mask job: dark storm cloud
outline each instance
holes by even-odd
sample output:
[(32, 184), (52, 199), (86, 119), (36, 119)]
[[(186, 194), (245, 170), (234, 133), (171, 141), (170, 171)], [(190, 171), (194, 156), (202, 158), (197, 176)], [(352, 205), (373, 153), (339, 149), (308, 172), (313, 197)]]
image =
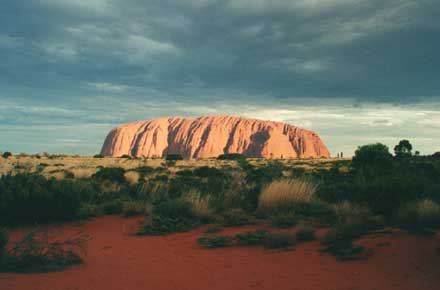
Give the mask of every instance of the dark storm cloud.
[[(370, 107), (376, 104), (412, 105), (429, 102), (437, 104), (440, 100), (440, 37), (440, 5), (437, 0), (371, 0), (367, 1), (355, 0), (238, 0), (224, 1), (192, 0), (2, 0), (0, 6), (0, 130), (10, 135), (8, 142), (13, 148), (18, 142), (12, 131), (31, 125), (51, 126), (49, 132), (56, 132), (55, 124), (89, 129), (88, 137), (95, 146), (97, 134), (102, 139), (107, 129), (118, 123), (166, 115), (196, 115), (219, 112), (240, 114), (273, 119), (278, 117), (260, 111), (272, 106), (274, 114), (282, 114), (282, 110), (298, 106), (313, 106), (317, 107), (339, 106), (346, 112), (360, 110), (366, 119), (349, 119), (363, 126), (395, 128), (404, 122), (395, 122), (398, 114), (369, 121)], [(308, 115), (309, 107), (298, 111), (289, 111), (282, 119), (301, 124), (301, 119), (293, 119), (288, 114)], [(347, 117), (334, 118), (332, 112), (323, 119), (336, 125)], [(303, 120), (304, 126), (314, 128), (320, 117)], [(60, 126), (57, 140), (72, 140), (75, 136), (66, 136)], [(438, 114), (426, 113), (428, 125), (436, 122)], [(337, 109), (337, 116), (345, 113)], [(211, 112), (209, 106), (217, 108)]]
[(0, 26), (0, 54), (2, 58), (0, 82), (7, 88), (27, 86), (49, 92), (57, 88), (68, 89), (80, 95), (101, 88), (92, 84), (109, 84), (107, 91), (116, 88), (134, 89), (141, 93), (145, 88), (200, 95), (203, 88), (257, 93), (279, 97), (311, 96), (318, 97), (344, 96), (392, 101), (418, 96), (438, 96), (440, 91), (438, 76), (440, 72), (440, 44), (439, 5), (436, 0), (414, 1), (361, 1), (327, 0), (273, 1), (251, 0), (217, 1), (189, 0), (179, 1), (65, 0), (11, 1), (2, 3)]

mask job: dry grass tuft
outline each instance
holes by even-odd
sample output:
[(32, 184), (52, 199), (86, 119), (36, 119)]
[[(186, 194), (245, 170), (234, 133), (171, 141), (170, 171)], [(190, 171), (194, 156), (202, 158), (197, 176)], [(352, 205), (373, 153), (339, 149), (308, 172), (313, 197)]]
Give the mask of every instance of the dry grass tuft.
[(209, 197), (201, 197), (200, 193), (195, 190), (193, 190), (186, 194), (186, 195), (185, 199), (192, 204), (193, 208), (194, 215), (199, 218), (203, 220), (209, 220), (212, 216), (212, 211), (210, 207), (209, 206)]
[(138, 172), (134, 171), (129, 171), (124, 174), (125, 178), (129, 184), (134, 184), (138, 183), (138, 182), (140, 178), (140, 174)]
[(339, 222), (344, 222), (358, 218), (360, 218), (371, 215), (371, 212), (369, 208), (365, 206), (363, 206), (346, 201), (339, 203), (332, 206), (337, 218)]
[(96, 172), (96, 168), (74, 168), (70, 170), (73, 174), (75, 178), (89, 178)]
[(314, 195), (317, 189), (317, 185), (309, 181), (296, 179), (284, 179), (275, 181), (264, 187), (259, 198), (259, 209), (263, 211), (270, 212), (276, 211), (276, 210), (293, 208), (299, 204), (306, 204), (315, 201), (315, 197)]
[(433, 227), (437, 228), (440, 227), (440, 204), (428, 199), (424, 199), (416, 202), (412, 202), (405, 204), (400, 207), (397, 215), (397, 219), (400, 224), (412, 228), (416, 228)]

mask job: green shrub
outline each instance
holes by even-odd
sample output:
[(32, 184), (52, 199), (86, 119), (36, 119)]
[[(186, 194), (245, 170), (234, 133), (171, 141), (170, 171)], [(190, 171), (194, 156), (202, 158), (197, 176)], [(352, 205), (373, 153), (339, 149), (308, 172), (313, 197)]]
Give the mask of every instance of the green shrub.
[(126, 182), (125, 175), (125, 171), (123, 168), (117, 167), (104, 167), (99, 169), (96, 173), (92, 175), (92, 178), (96, 179), (100, 181), (106, 181), (115, 182), (120, 184)]
[(255, 222), (255, 218), (241, 209), (235, 208), (237, 209), (230, 209), (224, 212), (220, 218), (219, 223), (220, 223), (224, 226), (230, 227), (237, 226), (242, 226), (251, 224)]
[(285, 249), (289, 248), (294, 245), (295, 240), (293, 236), (291, 234), (283, 233), (269, 233), (264, 240), (264, 246), (269, 249)]
[(41, 175), (33, 174), (18, 174), (14, 176), (8, 175), (0, 177), (0, 220), (6, 224), (30, 223), (72, 219), (79, 210), (81, 203), (81, 196), (92, 194), (94, 189), (87, 184), (76, 180), (56, 180), (53, 178), (48, 180)]
[(23, 237), (20, 241), (16, 242), (11, 248), (3, 257), (0, 262), (0, 272), (18, 272), (22, 273), (35, 272), (43, 272), (60, 271), (70, 266), (82, 263), (82, 258), (78, 252), (85, 253), (85, 243), (91, 238), (89, 236), (82, 234), (63, 241), (51, 241), (47, 232), (37, 230), (31, 232)]
[(181, 199), (174, 199), (162, 202), (154, 206), (152, 212), (151, 220), (140, 227), (138, 231), (138, 235), (163, 235), (175, 232), (180, 232), (190, 230), (200, 223), (194, 215), (192, 205), (188, 201)]
[(132, 170), (138, 172), (140, 176), (140, 179), (142, 179), (146, 176), (155, 172), (155, 168), (147, 166), (141, 166), (134, 169)]
[(239, 233), (234, 236), (234, 240), (240, 245), (254, 246), (255, 245), (261, 245), (267, 237), (268, 235), (267, 231), (262, 230), (258, 230), (256, 231), (241, 233)]
[(402, 226), (414, 230), (420, 230), (422, 231), (427, 228), (440, 228), (440, 204), (432, 201), (432, 200), (425, 199), (416, 202), (412, 202), (404, 204), (399, 208), (397, 215), (397, 222)]
[(0, 227), (0, 261), (1, 261), (4, 254), (6, 250), (6, 246), (9, 240), (9, 236), (8, 231), (4, 228)]
[(120, 214), (122, 211), (122, 205), (123, 201), (120, 199), (113, 199), (115, 200), (106, 201), (101, 204), (100, 205), (101, 211), (106, 214)]
[(176, 218), (182, 218), (193, 219), (194, 215), (192, 205), (191, 203), (183, 199), (171, 199), (173, 200), (168, 200), (155, 205), (153, 208), (153, 216), (162, 216)]
[(96, 217), (102, 214), (101, 213), (100, 207), (94, 204), (90, 203), (85, 203), (81, 205), (78, 211), (77, 216), (80, 219), (84, 219)]
[(162, 216), (157, 216), (153, 215), (151, 221), (145, 223), (145, 224), (141, 225), (138, 231), (138, 235), (164, 235), (177, 232), (182, 232), (187, 231), (192, 229), (199, 224), (197, 220), (185, 218), (181, 218)]
[(246, 159), (246, 156), (242, 155), (244, 154), (234, 153), (231, 153), (227, 154), (222, 154), (217, 157), (218, 160), (241, 160)]
[(2, 157), (6, 159), (12, 156), (13, 156), (11, 152), (6, 151), (6, 153), (5, 151), (2, 155)]
[(200, 246), (208, 248), (216, 248), (232, 246), (233, 242), (233, 240), (231, 237), (223, 235), (215, 235), (211, 236), (208, 236), (200, 237), (197, 241)]
[(74, 179), (75, 177), (73, 172), (66, 170), (62, 171), (64, 172), (64, 178), (70, 179)]
[(151, 205), (142, 201), (123, 201), (122, 204), (121, 211), (123, 216), (126, 217), (130, 217), (143, 214), (144, 215), (149, 215), (151, 212)]
[(300, 227), (296, 233), (296, 240), (300, 242), (302, 242), (311, 241), (316, 239), (315, 234), (315, 229), (311, 227), (303, 226), (301, 227)]
[(219, 225), (213, 225), (209, 227), (208, 227), (205, 232), (206, 233), (208, 234), (217, 233), (223, 230), (223, 227)]
[(296, 212), (291, 211), (286, 213), (282, 212), (270, 216), (270, 218), (271, 222), (274, 227), (285, 228), (293, 227), (297, 222), (297, 217), (295, 213)]
[(182, 155), (178, 154), (168, 154), (165, 159), (167, 160), (165, 161), (174, 161), (183, 160), (183, 159)]
[(321, 251), (330, 253), (341, 260), (354, 260), (363, 257), (365, 247), (353, 245), (353, 241), (369, 233), (382, 227), (382, 220), (375, 217), (365, 217), (363, 218), (350, 221), (346, 223), (335, 225), (326, 235), (321, 242), (322, 247)]
[(266, 184), (283, 177), (283, 172), (285, 168), (284, 164), (278, 161), (269, 161), (266, 165), (258, 168), (242, 168), (247, 171), (247, 177), (246, 179), (248, 183), (253, 183), (257, 184), (257, 188), (261, 188), (265, 184)]

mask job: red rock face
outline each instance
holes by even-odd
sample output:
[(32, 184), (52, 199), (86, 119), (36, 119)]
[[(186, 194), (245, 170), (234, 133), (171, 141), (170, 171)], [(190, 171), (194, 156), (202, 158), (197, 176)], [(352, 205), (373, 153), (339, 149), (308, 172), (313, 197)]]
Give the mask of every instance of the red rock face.
[(181, 154), (185, 159), (198, 158), (213, 158), (225, 153), (239, 153), (251, 157), (276, 158), (326, 158), (330, 157), (329, 151), (316, 133), (287, 124), (277, 122), (243, 118), (230, 116), (207, 116), (194, 119), (175, 117), (163, 118), (131, 123), (114, 128), (108, 135), (101, 150), (101, 155), (119, 157), (125, 154), (138, 157), (162, 157), (168, 154)]

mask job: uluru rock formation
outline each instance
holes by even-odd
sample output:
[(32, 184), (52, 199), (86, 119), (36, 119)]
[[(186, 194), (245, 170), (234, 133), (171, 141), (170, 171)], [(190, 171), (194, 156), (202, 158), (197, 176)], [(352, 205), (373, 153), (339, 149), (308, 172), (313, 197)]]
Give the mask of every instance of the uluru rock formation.
[(216, 157), (225, 153), (240, 153), (250, 157), (277, 158), (311, 158), (330, 157), (329, 151), (316, 133), (285, 123), (229, 116), (207, 116), (196, 118), (169, 117), (136, 122), (131, 123), (114, 128), (107, 136), (100, 155), (118, 157), (125, 155), (140, 157), (161, 157), (171, 154), (181, 154), (185, 159), (198, 158), (207, 158)]

